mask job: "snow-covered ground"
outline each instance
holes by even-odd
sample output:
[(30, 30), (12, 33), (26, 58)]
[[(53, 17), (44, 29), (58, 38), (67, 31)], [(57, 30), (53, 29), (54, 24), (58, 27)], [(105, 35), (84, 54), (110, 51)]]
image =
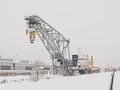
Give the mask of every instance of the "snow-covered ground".
[(5, 84), (15, 82), (21, 82), (25, 81), (30, 80), (30, 76), (0, 76), (0, 85), (3, 84)]
[[(16, 76), (4, 77), (0, 77), (0, 81), (3, 81), (5, 78), (8, 82), (0, 84), (0, 90), (110, 90), (110, 86), (112, 73), (111, 72), (107, 72), (107, 73), (88, 74), (84, 75), (74, 76), (68, 76), (64, 77), (60, 76), (50, 76), (53, 78), (49, 79), (40, 79), (40, 80), (36, 82), (30, 81), (30, 77), (28, 76)], [(116, 72), (115, 76), (114, 89), (112, 90), (119, 90), (120, 88), (120, 72)]]
[(115, 72), (113, 84), (113, 90), (120, 90), (120, 70), (119, 72)]

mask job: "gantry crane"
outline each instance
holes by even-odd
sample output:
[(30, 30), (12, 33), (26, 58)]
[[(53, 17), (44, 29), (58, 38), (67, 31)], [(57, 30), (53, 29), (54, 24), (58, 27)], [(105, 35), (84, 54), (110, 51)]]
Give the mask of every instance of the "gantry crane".
[(53, 73), (56, 74), (65, 75), (69, 75), (71, 70), (71, 65), (70, 54), (69, 45), (70, 41), (68, 40), (61, 34), (51, 26), (42, 19), (37, 15), (33, 15), (31, 16), (25, 17), (25, 19), (27, 23), (26, 35), (27, 34), (29, 34), (30, 42), (32, 43), (34, 42), (36, 33), (37, 33), (37, 34), (41, 40), (45, 47), (49, 53), (52, 59), (53, 67)]

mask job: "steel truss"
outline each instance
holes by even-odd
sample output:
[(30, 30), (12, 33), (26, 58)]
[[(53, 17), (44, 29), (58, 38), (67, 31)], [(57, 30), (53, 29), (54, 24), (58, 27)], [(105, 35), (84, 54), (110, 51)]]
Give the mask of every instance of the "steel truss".
[(70, 68), (71, 64), (70, 59), (70, 54), (69, 45), (70, 41), (68, 40), (61, 34), (51, 26), (38, 16), (36, 15), (31, 15), (33, 16), (25, 17), (26, 22), (27, 20), (27, 25), (29, 29), (34, 29), (37, 34), (41, 40), (45, 47), (49, 53), (52, 59), (53, 67), (53, 72), (54, 74), (69, 75)]

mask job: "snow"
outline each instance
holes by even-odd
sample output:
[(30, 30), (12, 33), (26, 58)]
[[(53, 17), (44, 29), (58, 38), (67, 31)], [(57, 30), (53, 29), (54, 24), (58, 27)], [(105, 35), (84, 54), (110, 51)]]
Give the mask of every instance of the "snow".
[(29, 80), (30, 76), (1, 76), (0, 79), (0, 84), (7, 83), (15, 82), (19, 82), (27, 80)]
[[(40, 81), (34, 82), (29, 80), (30, 77), (28, 76), (22, 76), (20, 77), (21, 76), (3, 77), (5, 78), (1, 77), (0, 76), (0, 80), (6, 79), (7, 81), (8, 79), (8, 83), (6, 83), (0, 84), (0, 90), (29, 90), (27, 89), (32, 90), (66, 90), (64, 89), (69, 90), (109, 90), (110, 88), (111, 78), (112, 72), (106, 72), (106, 73), (90, 74), (75, 76), (64, 76), (66, 77), (60, 76), (51, 76), (51, 78), (49, 79), (45, 79), (45, 78), (38, 80)], [(118, 82), (115, 82), (118, 84), (116, 84), (117, 86), (113, 87), (116, 88), (113, 90), (117, 90), (120, 89), (120, 87), (119, 89), (118, 83), (120, 83), (120, 78), (116, 76), (116, 79), (119, 78)], [(19, 82), (12, 82), (12, 80), (16, 80)], [(117, 73), (116, 72), (117, 76), (119, 75), (120, 77), (120, 73)]]
[(113, 90), (120, 90), (120, 71), (116, 72), (115, 73), (113, 85)]

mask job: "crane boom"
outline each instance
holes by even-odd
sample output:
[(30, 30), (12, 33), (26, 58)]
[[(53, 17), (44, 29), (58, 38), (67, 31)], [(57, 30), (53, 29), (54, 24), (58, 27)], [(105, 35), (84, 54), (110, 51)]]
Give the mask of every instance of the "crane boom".
[[(51, 26), (38, 16), (36, 15), (31, 15), (33, 16), (25, 17), (25, 19), (27, 23), (28, 28), (32, 30), (32, 35), (31, 33), (29, 34), (34, 36), (32, 37), (35, 38), (35, 31), (39, 37), (47, 50), (49, 53), (52, 59), (53, 66), (53, 70), (54, 74), (68, 75), (69, 73), (69, 69), (71, 65), (70, 56), (69, 45), (70, 41), (68, 40), (61, 34)], [(30, 37), (32, 44), (35, 39), (31, 39), (33, 38), (30, 36)]]

